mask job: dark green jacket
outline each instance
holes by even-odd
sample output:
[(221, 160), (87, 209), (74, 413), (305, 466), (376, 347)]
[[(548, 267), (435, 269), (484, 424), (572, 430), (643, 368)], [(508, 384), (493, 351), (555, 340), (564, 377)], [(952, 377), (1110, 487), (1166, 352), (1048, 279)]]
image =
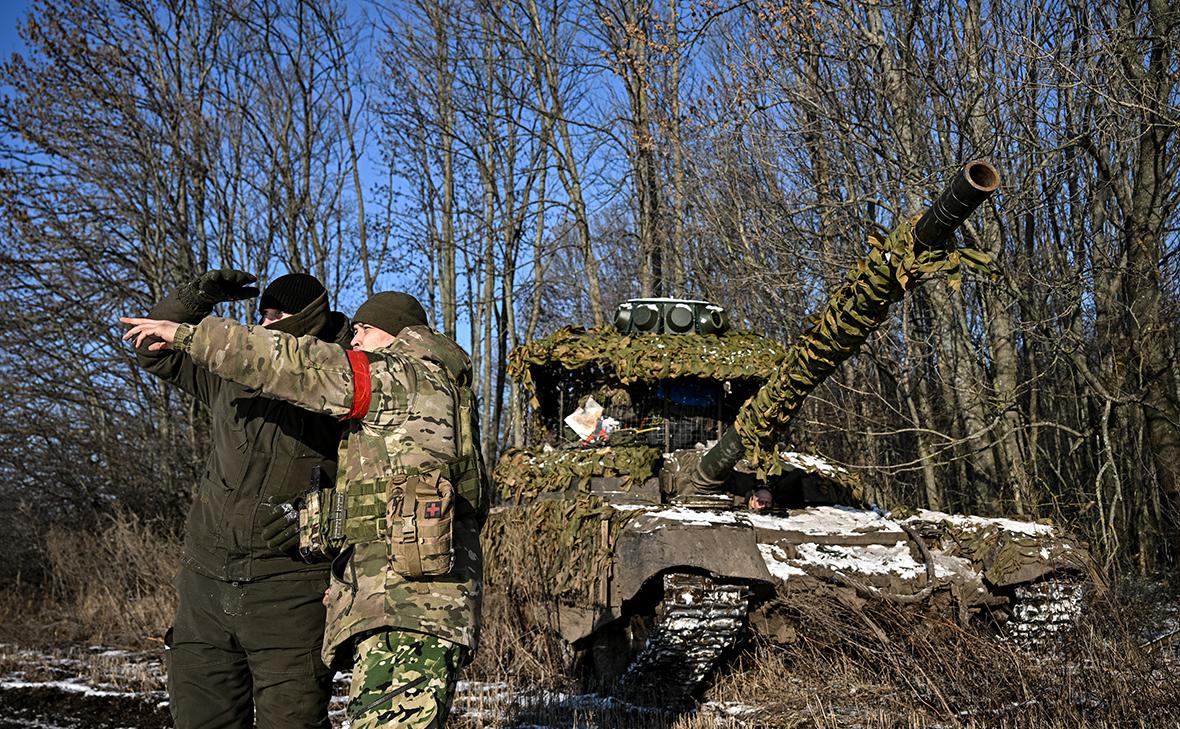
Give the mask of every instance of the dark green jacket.
[[(179, 387), (205, 405), (210, 415), (212, 449), (194, 495), (187, 522), (183, 556), (184, 563), (201, 574), (224, 581), (244, 581), (273, 576), (326, 579), (327, 564), (308, 564), (291, 555), (268, 548), (260, 533), (270, 505), (290, 501), (308, 488), (314, 467), (320, 465), (327, 479), (334, 479), (341, 425), (334, 417), (316, 414), (220, 378), (194, 363), (186, 354), (167, 349), (151, 353), (147, 340), (137, 351), (137, 360), (146, 370)], [(298, 314), (271, 326), (298, 335), (314, 333), (321, 339), (347, 347), (352, 333), (346, 316), (330, 311), (325, 294)], [(174, 294), (157, 303), (149, 317), (194, 324), (211, 312), (190, 310)]]

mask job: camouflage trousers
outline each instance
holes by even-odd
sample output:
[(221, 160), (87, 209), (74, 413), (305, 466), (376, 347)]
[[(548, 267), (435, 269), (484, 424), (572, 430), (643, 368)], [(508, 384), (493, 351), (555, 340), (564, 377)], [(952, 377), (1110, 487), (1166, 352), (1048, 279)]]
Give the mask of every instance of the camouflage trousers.
[(460, 663), (461, 648), (458, 644), (427, 634), (404, 631), (383, 631), (370, 635), (357, 643), (354, 649), (355, 658), (347, 708), (351, 729), (441, 729), (445, 724), (454, 690), (457, 671)]

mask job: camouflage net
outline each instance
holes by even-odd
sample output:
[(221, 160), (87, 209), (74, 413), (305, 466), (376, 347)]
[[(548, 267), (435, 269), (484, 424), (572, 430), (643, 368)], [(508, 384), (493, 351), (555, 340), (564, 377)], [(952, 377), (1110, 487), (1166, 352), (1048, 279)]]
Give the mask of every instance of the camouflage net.
[(620, 479), (619, 488), (628, 489), (636, 479), (641, 481), (654, 473), (655, 466), (661, 457), (659, 449), (647, 446), (617, 446), (613, 447), (557, 450), (545, 453), (516, 448), (509, 449), (499, 460), (493, 472), (493, 480), (499, 487), (505, 499), (518, 500), (547, 492), (562, 492), (572, 488), (582, 492), (588, 492), (591, 477), (616, 477)]
[(609, 576), (616, 542), (629, 519), (641, 510), (618, 511), (598, 497), (583, 496), (576, 499), (553, 499), (536, 501), (527, 505), (493, 509), (481, 535), (487, 584), (501, 586), (515, 594), (541, 599), (555, 599), (570, 605), (604, 604), (603, 586)]
[(856, 506), (867, 505), (865, 485), (858, 474), (818, 456), (784, 451), (779, 454), (781, 461), (792, 468), (818, 477), (819, 486), (830, 502)]
[(937, 249), (916, 253), (913, 233), (919, 215), (901, 224), (884, 239), (870, 236), (870, 252), (849, 272), (824, 309), (811, 317), (813, 323), (795, 342), (772, 377), (740, 410), (734, 424), (746, 450), (746, 455), (756, 466), (760, 476), (781, 473), (781, 462), (775, 456), (774, 446), (808, 395), (842, 363), (854, 354), (864, 342), (887, 318), (889, 307), (935, 272), (948, 272), (952, 286), (958, 286), (961, 261), (983, 266), (987, 256), (974, 251)]
[(615, 379), (624, 384), (690, 376), (720, 381), (750, 378), (763, 380), (776, 371), (786, 352), (782, 345), (753, 332), (731, 331), (721, 336), (692, 334), (662, 335), (655, 334), (625, 335), (608, 326), (588, 329), (568, 325), (549, 336), (518, 347), (509, 354), (508, 373), (532, 395), (534, 407), (539, 406), (532, 368), (559, 365), (567, 370), (575, 370), (594, 365), (613, 371)]
[(966, 525), (945, 521), (941, 524), (948, 538), (955, 543), (959, 555), (970, 560), (982, 568), (984, 577), (990, 584), (1001, 587), (1031, 581), (1046, 573), (1063, 566), (1089, 573), (1093, 571), (1087, 549), (1058, 533), (1051, 535), (1015, 534), (994, 524)]

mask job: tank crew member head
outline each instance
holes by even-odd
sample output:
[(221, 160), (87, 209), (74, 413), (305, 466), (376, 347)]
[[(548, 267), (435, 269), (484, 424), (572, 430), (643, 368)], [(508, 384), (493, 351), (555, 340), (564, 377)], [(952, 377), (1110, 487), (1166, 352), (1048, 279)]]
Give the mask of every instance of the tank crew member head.
[(396, 337), (405, 327), (428, 324), (426, 314), (421, 304), (415, 297), (403, 292), (390, 291), (377, 293), (360, 306), (353, 318), (353, 337), (351, 343), (352, 349), (372, 352), (391, 345)]

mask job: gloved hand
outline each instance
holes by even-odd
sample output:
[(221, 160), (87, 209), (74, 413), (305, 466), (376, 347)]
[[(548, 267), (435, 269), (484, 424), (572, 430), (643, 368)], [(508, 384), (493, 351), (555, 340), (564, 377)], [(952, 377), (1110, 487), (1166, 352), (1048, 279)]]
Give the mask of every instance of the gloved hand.
[(233, 269), (217, 269), (202, 274), (180, 287), (177, 293), (182, 302), (189, 308), (195, 311), (209, 311), (215, 304), (226, 301), (234, 301), (253, 298), (259, 295), (259, 288), (250, 285), (258, 279), (253, 274)]
[(269, 548), (284, 552), (289, 552), (297, 548), (299, 544), (299, 507), (298, 502), (287, 502), (280, 504), (262, 504), (270, 509), (270, 513), (264, 515), (261, 534)]

